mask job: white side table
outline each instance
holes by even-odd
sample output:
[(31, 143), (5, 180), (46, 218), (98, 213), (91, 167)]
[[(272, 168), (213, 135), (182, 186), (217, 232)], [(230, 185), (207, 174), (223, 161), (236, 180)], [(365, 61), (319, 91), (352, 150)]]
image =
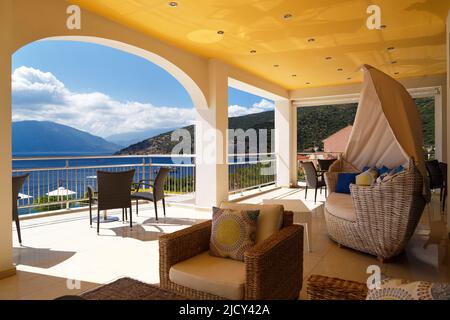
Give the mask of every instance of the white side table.
[(294, 224), (299, 224), (304, 226), (305, 233), (305, 237), (307, 245), (308, 252), (312, 252), (312, 212), (303, 204), (301, 200), (289, 199), (264, 199), (262, 204), (275, 204), (284, 206), (284, 210), (288, 211), (292, 211), (294, 214)]

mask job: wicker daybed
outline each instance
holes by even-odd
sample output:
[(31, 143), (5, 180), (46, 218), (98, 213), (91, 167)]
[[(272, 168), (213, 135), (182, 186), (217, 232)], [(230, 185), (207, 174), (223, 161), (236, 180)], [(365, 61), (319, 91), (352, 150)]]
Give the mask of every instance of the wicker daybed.
[[(325, 217), (329, 236), (340, 245), (378, 256), (380, 261), (384, 261), (401, 253), (415, 231), (426, 204), (430, 197), (422, 147), (423, 142), (420, 116), (412, 98), (402, 85), (387, 75), (372, 67), (364, 66), (365, 77), (361, 99), (347, 149), (341, 158), (333, 164), (325, 175), (329, 196), (325, 205)], [(359, 173), (365, 167), (382, 167), (396, 168), (401, 165), (405, 170), (382, 181), (378, 181), (369, 186), (350, 185), (350, 195), (336, 193), (336, 185), (340, 173)]]

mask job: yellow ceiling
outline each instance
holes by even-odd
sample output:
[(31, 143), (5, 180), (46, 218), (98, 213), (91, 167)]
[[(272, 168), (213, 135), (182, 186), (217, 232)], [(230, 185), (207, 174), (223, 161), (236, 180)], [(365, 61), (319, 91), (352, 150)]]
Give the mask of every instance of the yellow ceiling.
[[(81, 7), (205, 57), (217, 58), (291, 89), (359, 82), (362, 76), (357, 67), (363, 64), (370, 64), (398, 78), (446, 73), (445, 22), (450, 4), (449, 0), (269, 0), (175, 0), (179, 4), (175, 7), (169, 6), (169, 0), (71, 0)], [(382, 23), (386, 28), (379, 30), (370, 30), (366, 27), (367, 7), (372, 3), (378, 4), (382, 11)], [(284, 14), (292, 14), (290, 19), (283, 19)], [(219, 30), (225, 31), (223, 35), (217, 34)]]

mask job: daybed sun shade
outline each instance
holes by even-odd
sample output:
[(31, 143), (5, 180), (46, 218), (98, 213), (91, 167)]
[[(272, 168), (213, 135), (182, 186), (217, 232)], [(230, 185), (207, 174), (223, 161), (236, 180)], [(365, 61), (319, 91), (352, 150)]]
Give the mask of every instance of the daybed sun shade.
[[(333, 164), (325, 175), (329, 195), (324, 209), (328, 232), (332, 239), (344, 246), (375, 255), (382, 261), (392, 258), (402, 252), (413, 234), (416, 228), (430, 195), (422, 147), (423, 141), (421, 119), (414, 101), (402, 85), (387, 75), (372, 67), (365, 65), (363, 69), (365, 75), (362, 93), (355, 121), (346, 151), (342, 157)], [(394, 171), (369, 186), (350, 184), (350, 194), (337, 193), (337, 186), (342, 173), (349, 172), (359, 174), (364, 167), (387, 167), (396, 170), (401, 164), (406, 170)]]
[(416, 166), (423, 176), (427, 177), (423, 149), (423, 135), (421, 118), (415, 103), (411, 96), (401, 84), (389, 76), (369, 65), (365, 65), (363, 69), (364, 73), (364, 80), (361, 97), (353, 128), (346, 151), (343, 157), (354, 166), (360, 170), (367, 166), (396, 168), (401, 165), (407, 167), (410, 159), (414, 158)]

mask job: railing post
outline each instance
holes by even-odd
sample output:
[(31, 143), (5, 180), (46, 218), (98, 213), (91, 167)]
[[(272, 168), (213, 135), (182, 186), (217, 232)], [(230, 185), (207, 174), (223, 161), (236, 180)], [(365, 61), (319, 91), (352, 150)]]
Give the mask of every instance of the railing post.
[(143, 157), (142, 166), (143, 170), (142, 168), (142, 178), (140, 179), (144, 180), (145, 178), (145, 166), (146, 164), (145, 157)]
[[(69, 196), (69, 164), (69, 160), (66, 160), (66, 166), (65, 164), (66, 172), (66, 194), (67, 192), (66, 199), (66, 209), (68, 210), (70, 209)], [(63, 198), (64, 200), (64, 195)]]

